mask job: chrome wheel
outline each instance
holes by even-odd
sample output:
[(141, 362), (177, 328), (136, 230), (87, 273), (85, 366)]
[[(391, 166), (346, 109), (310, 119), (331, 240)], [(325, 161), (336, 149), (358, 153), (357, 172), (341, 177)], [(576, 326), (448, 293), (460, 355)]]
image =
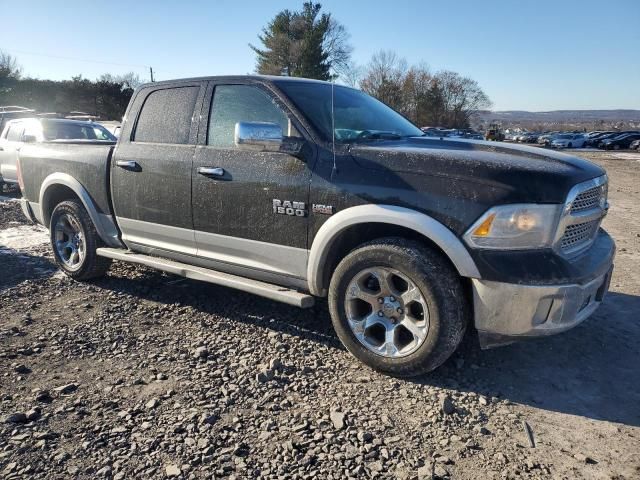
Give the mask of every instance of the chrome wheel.
[(348, 285), (345, 300), (345, 310), (349, 326), (360, 343), (375, 354), (390, 358), (402, 357), (414, 353), (423, 343), (429, 330), (429, 313), (426, 300), (414, 282), (397, 270), (385, 267), (376, 267), (363, 270), (356, 274)]
[(82, 229), (78, 220), (71, 215), (65, 213), (58, 218), (54, 227), (54, 243), (56, 251), (61, 261), (71, 270), (77, 270), (82, 266), (86, 253), (85, 243)]

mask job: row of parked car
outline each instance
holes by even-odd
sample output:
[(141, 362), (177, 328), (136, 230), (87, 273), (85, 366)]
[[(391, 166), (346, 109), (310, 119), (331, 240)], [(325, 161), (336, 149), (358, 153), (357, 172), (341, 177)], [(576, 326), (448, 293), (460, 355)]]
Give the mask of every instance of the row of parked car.
[(640, 131), (632, 130), (627, 131), (599, 131), (587, 132), (563, 132), (559, 131), (539, 133), (533, 132), (525, 132), (506, 135), (506, 140), (523, 143), (534, 143), (544, 146), (554, 148), (599, 148), (608, 150), (631, 149), (638, 149), (640, 145)]
[(99, 141), (107, 143), (114, 143), (117, 139), (115, 135), (101, 124), (91, 121), (82, 121), (69, 119), (38, 117), (23, 117), (4, 121), (4, 127), (0, 134), (0, 189), (6, 184), (18, 184), (17, 165), (17, 157), (19, 151), (25, 143), (57, 142), (64, 143), (81, 143), (89, 141), (94, 142)]
[(426, 136), (442, 138), (462, 138), (478, 140), (484, 140), (484, 136), (483, 134), (472, 129), (449, 129), (438, 127), (423, 127), (421, 129)]

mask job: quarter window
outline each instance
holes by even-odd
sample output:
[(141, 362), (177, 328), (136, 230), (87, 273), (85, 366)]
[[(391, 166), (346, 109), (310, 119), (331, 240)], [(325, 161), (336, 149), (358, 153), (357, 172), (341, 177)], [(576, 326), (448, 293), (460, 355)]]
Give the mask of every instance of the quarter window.
[(235, 147), (234, 137), (236, 122), (266, 122), (275, 123), (281, 126), (284, 135), (291, 135), (289, 127), (289, 120), (284, 113), (265, 92), (256, 87), (247, 85), (222, 85), (215, 88), (210, 111), (209, 126), (207, 140), (208, 145), (230, 148)]
[(133, 141), (142, 142), (177, 144), (185, 144), (189, 143), (190, 128), (195, 105), (200, 87), (180, 87), (154, 91), (147, 96), (138, 119)]

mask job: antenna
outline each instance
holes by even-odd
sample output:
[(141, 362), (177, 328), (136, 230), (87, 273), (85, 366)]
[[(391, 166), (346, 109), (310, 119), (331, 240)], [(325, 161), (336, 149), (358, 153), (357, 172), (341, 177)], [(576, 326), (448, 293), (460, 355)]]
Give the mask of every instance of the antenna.
[(335, 140), (335, 104), (334, 100), (335, 96), (335, 76), (332, 76), (331, 87), (331, 109), (332, 131), (332, 144), (333, 162), (333, 166), (331, 176), (332, 180), (334, 174), (337, 173), (336, 159)]

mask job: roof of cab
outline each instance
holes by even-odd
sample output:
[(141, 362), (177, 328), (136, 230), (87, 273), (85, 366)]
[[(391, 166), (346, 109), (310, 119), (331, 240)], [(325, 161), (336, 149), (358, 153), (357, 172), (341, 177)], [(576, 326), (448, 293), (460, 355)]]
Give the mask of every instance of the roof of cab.
[(183, 83), (209, 81), (248, 81), (246, 80), (269, 82), (276, 83), (286, 81), (292, 81), (309, 83), (328, 84), (332, 84), (329, 82), (320, 80), (297, 77), (283, 76), (261, 75), (232, 75), (230, 76), (211, 76), (187, 78), (167, 80), (160, 81), (142, 84), (139, 88), (144, 88), (153, 86), (174, 84), (179, 83)]

